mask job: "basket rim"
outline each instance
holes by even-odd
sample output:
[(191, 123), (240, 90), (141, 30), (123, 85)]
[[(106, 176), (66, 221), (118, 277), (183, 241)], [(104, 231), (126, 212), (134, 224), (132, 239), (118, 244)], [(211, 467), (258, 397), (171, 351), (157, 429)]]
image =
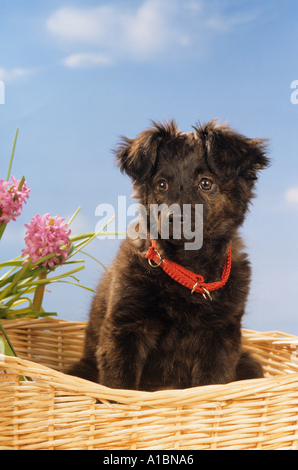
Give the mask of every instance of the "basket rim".
[[(245, 397), (255, 395), (256, 398), (261, 396), (268, 397), (279, 391), (293, 391), (293, 384), (298, 390), (298, 373), (285, 374), (277, 377), (273, 377), (240, 381), (226, 384), (221, 384), (202, 386), (178, 390), (163, 390), (151, 392), (117, 389), (112, 389), (80, 378), (69, 376), (46, 366), (22, 359), (14, 357), (5, 357), (5, 370), (14, 375), (25, 375), (34, 378), (38, 382), (22, 382), (22, 386), (35, 385), (41, 386), (46, 385), (71, 393), (83, 395), (94, 398), (102, 402), (112, 401), (127, 405), (142, 406), (146, 405), (151, 407), (163, 405), (167, 405), (171, 406), (173, 402), (179, 402), (180, 406), (201, 402), (199, 401), (222, 402), (233, 400), (243, 400)], [(10, 376), (3, 374), (0, 377), (5, 377), (8, 381)]]
[[(25, 359), (10, 357), (5, 357), (5, 369), (13, 374), (31, 377), (37, 380), (40, 385), (44, 384), (62, 389), (71, 393), (80, 394), (98, 399), (100, 401), (112, 401), (129, 405), (141, 406), (145, 404), (149, 406), (164, 405), (179, 401), (179, 405), (188, 404), (200, 401), (209, 401), (222, 402), (233, 399), (242, 399), (253, 394), (257, 396), (269, 396), (277, 390), (291, 390), (293, 383), (298, 390), (298, 372), (285, 373), (278, 376), (247, 380), (223, 384), (219, 384), (172, 390), (163, 390), (152, 392), (130, 390), (114, 389), (63, 373), (44, 365)], [(49, 318), (50, 319), (32, 319), (25, 318), (12, 320), (0, 320), (7, 331), (14, 328), (43, 329), (54, 328), (58, 330), (77, 327), (80, 331), (88, 322), (80, 322)], [(243, 337), (246, 344), (260, 343), (265, 342), (269, 345), (284, 346), (291, 344), (298, 345), (298, 337), (277, 331), (261, 332), (243, 329)], [(0, 377), (10, 377), (3, 374)]]
[[(98, 449), (111, 451), (118, 450), (219, 449), (298, 449), (298, 362), (292, 360), (292, 349), (298, 351), (298, 337), (278, 332), (261, 333), (243, 329), (243, 346), (249, 350), (255, 351), (268, 367), (268, 376), (264, 378), (190, 388), (182, 390), (162, 390), (153, 392), (113, 389), (75, 377), (66, 375), (63, 371), (68, 359), (56, 370), (51, 362), (42, 362), (48, 352), (73, 358), (64, 339), (74, 335), (77, 344), (82, 345), (86, 323), (55, 319), (17, 319), (4, 323), (8, 333), (19, 348), (20, 357), (4, 357), (0, 367), (0, 382), (1, 408), (3, 416), (0, 434), (0, 449)], [(32, 377), (34, 381), (20, 381), (20, 375)]]
[[(1, 323), (6, 329), (17, 328), (15, 327), (39, 328), (41, 325), (43, 328), (50, 327), (54, 325), (58, 325), (63, 329), (72, 328), (76, 326), (79, 328), (87, 325), (89, 321), (82, 321), (68, 320), (56, 318), (32, 318), (24, 317), (26, 318), (14, 319), (0, 319)], [(262, 332), (255, 330), (243, 328), (241, 330), (245, 340), (254, 341), (266, 341), (271, 340), (275, 342), (275, 344), (287, 344), (298, 341), (298, 336), (276, 330), (270, 330)]]

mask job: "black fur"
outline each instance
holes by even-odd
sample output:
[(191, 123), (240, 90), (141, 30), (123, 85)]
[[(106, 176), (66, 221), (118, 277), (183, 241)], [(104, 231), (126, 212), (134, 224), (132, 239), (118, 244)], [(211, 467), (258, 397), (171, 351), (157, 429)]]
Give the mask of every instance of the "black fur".
[[(150, 267), (145, 256), (150, 244), (149, 238), (133, 240), (128, 238), (124, 241), (114, 262), (102, 278), (93, 302), (86, 334), (85, 349), (81, 360), (68, 373), (94, 381), (109, 387), (152, 391), (160, 389), (183, 388), (212, 384), (224, 383), (263, 376), (261, 365), (241, 348), (241, 321), (244, 311), (250, 283), (250, 265), (237, 232), (243, 221), (251, 199), (258, 171), (268, 166), (264, 140), (247, 138), (237, 133), (228, 126), (212, 120), (208, 125), (194, 127), (194, 132), (186, 134), (179, 132), (174, 121), (167, 122), (163, 125), (153, 123), (153, 127), (143, 132), (134, 140), (124, 138), (116, 151), (117, 162), (121, 170), (132, 178), (135, 193), (150, 215), (150, 204), (192, 204), (204, 204), (204, 235), (202, 248), (196, 251), (185, 251), (183, 236), (180, 241), (172, 238), (157, 241), (162, 256), (179, 264), (204, 277), (207, 283), (220, 280), (229, 247), (232, 246), (232, 265), (230, 277), (226, 285), (212, 294), (212, 302), (198, 293), (191, 295), (190, 290), (171, 279), (162, 269)], [(202, 181), (205, 177), (212, 183), (211, 189), (202, 188)], [(161, 191), (161, 181), (166, 181), (166, 190)]]

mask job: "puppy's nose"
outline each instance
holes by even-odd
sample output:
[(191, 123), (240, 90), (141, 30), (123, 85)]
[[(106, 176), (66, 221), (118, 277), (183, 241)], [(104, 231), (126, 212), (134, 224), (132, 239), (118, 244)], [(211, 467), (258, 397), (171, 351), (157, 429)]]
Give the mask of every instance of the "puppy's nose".
[(188, 216), (188, 215), (183, 213), (183, 211), (168, 211), (167, 215), (166, 213), (166, 218), (168, 219), (171, 224), (172, 222), (173, 224), (174, 220), (178, 222), (183, 223), (187, 220)]

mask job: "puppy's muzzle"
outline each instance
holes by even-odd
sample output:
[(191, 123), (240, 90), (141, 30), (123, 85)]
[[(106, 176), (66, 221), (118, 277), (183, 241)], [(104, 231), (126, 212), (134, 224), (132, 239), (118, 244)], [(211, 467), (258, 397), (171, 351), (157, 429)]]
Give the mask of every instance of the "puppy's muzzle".
[(166, 221), (171, 224), (177, 223), (181, 223), (182, 225), (187, 219), (188, 221), (188, 214), (183, 213), (181, 210), (181, 212), (177, 212), (169, 211), (165, 214), (165, 221)]

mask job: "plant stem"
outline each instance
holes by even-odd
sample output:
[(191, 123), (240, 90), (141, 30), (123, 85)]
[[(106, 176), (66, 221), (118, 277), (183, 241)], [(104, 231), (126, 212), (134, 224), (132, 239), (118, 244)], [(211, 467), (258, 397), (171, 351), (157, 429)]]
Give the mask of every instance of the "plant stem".
[[(32, 309), (33, 311), (40, 312), (42, 307), (43, 297), (44, 295), (45, 285), (41, 285), (36, 288), (34, 296)], [(44, 279), (46, 279), (47, 274), (45, 273), (41, 273), (38, 277), (39, 280)]]

